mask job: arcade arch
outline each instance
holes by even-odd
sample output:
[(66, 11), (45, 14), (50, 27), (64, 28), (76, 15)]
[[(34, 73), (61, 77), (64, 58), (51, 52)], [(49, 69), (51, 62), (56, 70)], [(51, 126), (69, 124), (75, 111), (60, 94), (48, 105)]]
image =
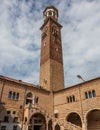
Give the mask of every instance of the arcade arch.
[(82, 124), (81, 119), (79, 115), (77, 113), (73, 112), (74, 113), (70, 113), (67, 117), (66, 120), (71, 123), (78, 126), (82, 127)]
[(46, 130), (46, 120), (44, 116), (45, 115), (43, 115), (40, 113), (36, 113), (32, 115), (30, 119), (30, 125), (28, 129), (29, 130)]
[(94, 130), (92, 129), (96, 130), (99, 130), (100, 128), (100, 110), (99, 109), (96, 109), (89, 111), (86, 117), (87, 121), (87, 130)]

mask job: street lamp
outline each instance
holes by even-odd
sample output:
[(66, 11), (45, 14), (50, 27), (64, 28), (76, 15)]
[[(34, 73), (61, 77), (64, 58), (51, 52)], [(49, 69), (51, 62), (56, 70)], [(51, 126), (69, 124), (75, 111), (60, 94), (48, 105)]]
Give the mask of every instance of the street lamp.
[(81, 75), (78, 75), (76, 76), (84, 82), (86, 80), (83, 79)]

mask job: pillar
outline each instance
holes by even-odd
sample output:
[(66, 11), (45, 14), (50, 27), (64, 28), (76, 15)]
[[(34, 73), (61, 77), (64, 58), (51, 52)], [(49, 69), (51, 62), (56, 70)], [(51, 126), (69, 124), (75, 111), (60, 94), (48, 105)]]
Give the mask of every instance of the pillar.
[(84, 121), (82, 124), (82, 130), (87, 130), (87, 121)]

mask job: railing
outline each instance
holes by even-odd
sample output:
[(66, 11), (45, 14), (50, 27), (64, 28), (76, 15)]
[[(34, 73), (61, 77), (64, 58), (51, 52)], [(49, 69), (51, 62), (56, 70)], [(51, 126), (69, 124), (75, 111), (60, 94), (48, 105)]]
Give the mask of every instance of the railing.
[(77, 126), (71, 123), (64, 120), (65, 119), (61, 119), (57, 122), (60, 123), (58, 124), (64, 127), (64, 130), (81, 130), (83, 129), (79, 126)]

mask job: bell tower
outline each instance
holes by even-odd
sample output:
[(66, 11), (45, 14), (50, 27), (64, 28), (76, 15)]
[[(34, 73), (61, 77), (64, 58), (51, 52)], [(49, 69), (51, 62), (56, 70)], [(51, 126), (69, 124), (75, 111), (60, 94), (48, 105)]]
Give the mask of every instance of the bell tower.
[(41, 29), (42, 34), (41, 35), (41, 50), (40, 67), (40, 86), (41, 86), (46, 89), (49, 90), (55, 91), (60, 90), (64, 88), (64, 80), (63, 63), (62, 48), (61, 35), (61, 31), (62, 25), (58, 23), (58, 11), (55, 7), (51, 6), (50, 6), (46, 8), (43, 13), (44, 18), (44, 22), (40, 29)]

